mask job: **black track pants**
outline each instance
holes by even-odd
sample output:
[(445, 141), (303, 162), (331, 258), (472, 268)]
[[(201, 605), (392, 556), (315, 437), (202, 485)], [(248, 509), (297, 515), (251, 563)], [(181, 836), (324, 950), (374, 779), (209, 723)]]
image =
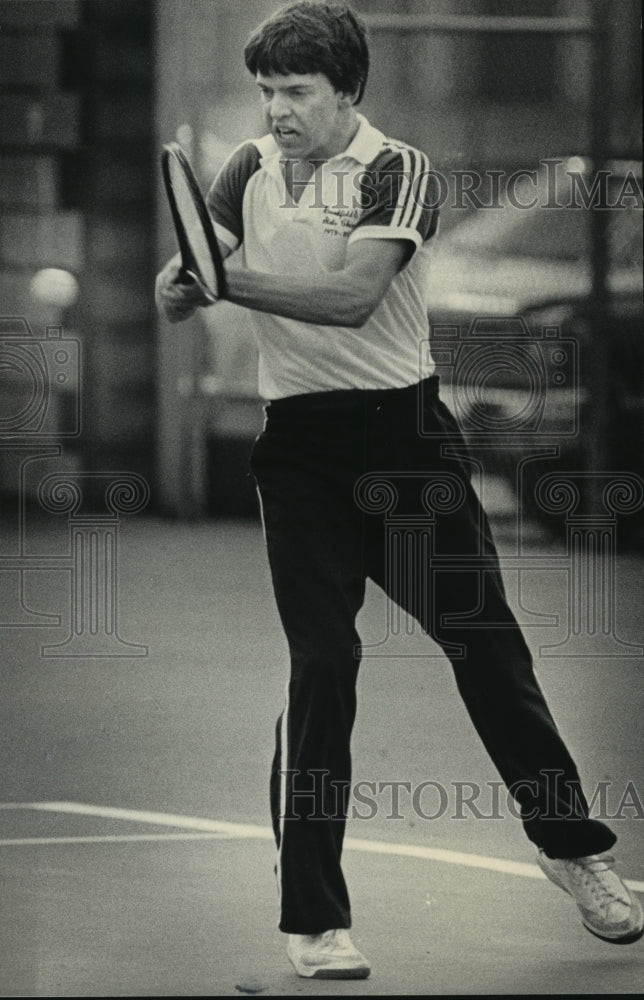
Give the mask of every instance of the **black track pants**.
[[(507, 602), (487, 519), (470, 482), (465, 445), (452, 416), (439, 398), (437, 378), (397, 390), (337, 391), (289, 398), (269, 404), (265, 429), (255, 445), (252, 463), (261, 498), (268, 553), (277, 605), (289, 645), (291, 664), (286, 707), (279, 720), (271, 782), (271, 808), (279, 855), (277, 870), (281, 901), (281, 931), (308, 934), (350, 925), (350, 905), (340, 863), (351, 774), (350, 739), (355, 716), (359, 645), (355, 624), (369, 576), (442, 646), (454, 669), (457, 685), (474, 725), (501, 776), (520, 804), (527, 837), (553, 857), (576, 857), (607, 850), (617, 839), (606, 825), (590, 818), (574, 763), (559, 734), (534, 675), (531, 655)], [(386, 527), (394, 519), (414, 525), (394, 553)], [(413, 573), (405, 573), (405, 559), (414, 565)]]

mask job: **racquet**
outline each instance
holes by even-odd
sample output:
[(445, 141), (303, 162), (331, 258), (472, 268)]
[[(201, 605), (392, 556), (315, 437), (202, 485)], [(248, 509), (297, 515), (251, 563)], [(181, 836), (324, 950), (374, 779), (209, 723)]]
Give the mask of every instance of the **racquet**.
[(213, 225), (198, 183), (187, 157), (179, 144), (173, 142), (163, 146), (162, 169), (165, 186), (181, 255), (182, 266), (177, 280), (181, 283), (196, 283), (206, 298), (212, 302), (225, 297), (227, 292), (226, 272)]

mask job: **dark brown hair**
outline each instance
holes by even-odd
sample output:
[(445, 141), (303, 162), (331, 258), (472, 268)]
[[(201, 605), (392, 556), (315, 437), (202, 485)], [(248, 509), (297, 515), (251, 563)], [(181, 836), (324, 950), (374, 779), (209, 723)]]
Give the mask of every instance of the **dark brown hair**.
[(360, 102), (366, 85), (369, 67), (369, 53), (366, 29), (360, 18), (344, 3), (323, 2), (319, 0), (299, 0), (280, 9), (260, 25), (251, 35), (244, 50), (245, 65), (254, 76), (258, 71), (265, 75), (323, 73), (337, 91), (350, 94), (357, 93), (355, 104)]

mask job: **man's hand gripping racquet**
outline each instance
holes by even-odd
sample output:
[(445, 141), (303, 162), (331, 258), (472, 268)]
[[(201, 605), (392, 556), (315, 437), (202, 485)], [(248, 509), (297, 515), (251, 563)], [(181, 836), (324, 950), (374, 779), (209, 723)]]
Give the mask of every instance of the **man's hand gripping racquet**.
[(225, 267), (212, 222), (198, 184), (187, 157), (178, 143), (164, 144), (162, 158), (162, 169), (164, 181), (181, 255), (181, 267), (176, 279), (176, 284), (197, 286), (203, 297), (203, 305), (211, 304), (226, 296), (227, 288)]

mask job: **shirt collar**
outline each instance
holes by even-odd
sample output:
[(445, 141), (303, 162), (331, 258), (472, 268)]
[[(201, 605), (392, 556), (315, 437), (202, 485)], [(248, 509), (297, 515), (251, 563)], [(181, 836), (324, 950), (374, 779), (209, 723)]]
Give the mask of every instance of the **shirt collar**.
[(332, 160), (343, 158), (351, 158), (366, 166), (375, 158), (380, 150), (384, 136), (380, 131), (373, 127), (363, 115), (358, 112), (359, 127), (349, 145), (343, 152), (332, 158)]
[[(380, 150), (384, 136), (380, 131), (373, 127), (363, 115), (358, 113), (357, 117), (359, 124), (357, 132), (345, 150), (330, 159), (329, 163), (346, 158), (350, 158), (365, 166), (375, 158)], [(282, 154), (276, 142), (271, 134), (267, 134), (255, 143), (261, 155), (260, 163), (268, 172), (281, 176), (281, 164)]]

